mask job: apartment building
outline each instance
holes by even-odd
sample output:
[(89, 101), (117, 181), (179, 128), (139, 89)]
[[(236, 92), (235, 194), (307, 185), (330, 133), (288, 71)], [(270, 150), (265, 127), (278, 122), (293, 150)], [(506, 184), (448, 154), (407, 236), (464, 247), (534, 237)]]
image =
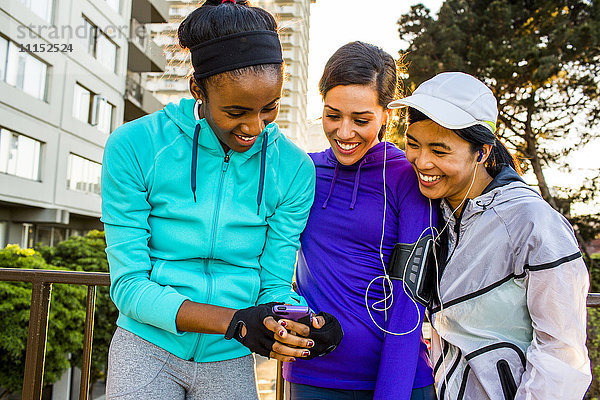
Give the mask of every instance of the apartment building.
[[(310, 14), (310, 5), (317, 0), (258, 0), (253, 3), (272, 12), (278, 20), (281, 29), (280, 34), (286, 66), (286, 77), (279, 115), (277, 121), (286, 136), (304, 149), (309, 148), (310, 138), (307, 131), (307, 103), (308, 61)], [(168, 0), (169, 10), (169, 24), (151, 25), (155, 41), (164, 48), (167, 59), (167, 67), (164, 74), (147, 74), (146, 88), (150, 91), (163, 103), (178, 102), (181, 97), (189, 97), (189, 77), (191, 65), (188, 53), (180, 50), (177, 39), (177, 28), (182, 20), (198, 6), (199, 2), (194, 0)]]
[(165, 22), (168, 16), (168, 5), (162, 0), (0, 0), (0, 247), (12, 242), (28, 248), (40, 243), (52, 245), (72, 235), (82, 234), (91, 229), (101, 229), (100, 171), (104, 145), (111, 131), (122, 123), (158, 109), (163, 106), (141, 87), (141, 73), (146, 72), (163, 72), (166, 64), (162, 49), (150, 40), (147, 24)]

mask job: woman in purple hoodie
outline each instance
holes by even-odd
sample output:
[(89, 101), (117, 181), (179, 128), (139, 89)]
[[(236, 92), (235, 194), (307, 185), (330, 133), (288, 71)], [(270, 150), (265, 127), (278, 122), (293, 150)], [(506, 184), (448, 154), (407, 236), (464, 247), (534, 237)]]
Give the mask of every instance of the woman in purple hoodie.
[(360, 42), (352, 42), (338, 49), (326, 65), (319, 87), (324, 100), (323, 129), (332, 147), (323, 152), (310, 155), (316, 167), (316, 193), (306, 229), (302, 235), (297, 268), (297, 281), (299, 290), (313, 310), (326, 311), (338, 317), (344, 331), (344, 338), (336, 350), (322, 357), (284, 365), (284, 377), (290, 384), (290, 398), (294, 400), (317, 399), (435, 399), (432, 371), (426, 347), (420, 334), (424, 308), (406, 296), (401, 281), (395, 281), (391, 302), (389, 285), (384, 285), (385, 266), (396, 243), (415, 243), (434, 222), (429, 202), (420, 194), (416, 176), (401, 150), (383, 140), (390, 115), (385, 106), (395, 97), (397, 90), (396, 63), (391, 56), (376, 46)]

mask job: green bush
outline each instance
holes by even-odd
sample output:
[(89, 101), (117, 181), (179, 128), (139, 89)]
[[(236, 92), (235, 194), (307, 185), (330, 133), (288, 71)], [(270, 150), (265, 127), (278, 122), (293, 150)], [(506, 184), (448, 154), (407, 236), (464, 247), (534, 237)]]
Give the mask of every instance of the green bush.
[[(101, 272), (109, 272), (105, 250), (106, 246), (104, 232), (94, 230), (82, 237), (72, 237), (60, 243), (55, 247), (45, 247), (40, 250), (47, 262), (56, 266), (76, 271)], [(118, 316), (118, 311), (111, 300), (109, 294), (109, 287), (98, 287), (97, 291), (94, 328), (94, 338), (92, 352), (92, 361), (90, 381), (92, 385), (100, 379), (105, 379), (105, 375), (108, 357), (108, 350), (112, 336), (116, 327), (116, 320)], [(82, 363), (82, 351), (73, 354), (73, 363), (79, 367)]]
[[(44, 384), (55, 383), (71, 365), (67, 354), (73, 353), (82, 347), (85, 316), (85, 288), (79, 286), (54, 284), (52, 288), (46, 349), (44, 376)], [(22, 282), (0, 282), (0, 386), (11, 393), (22, 390), (31, 298), (31, 284)], [(4, 249), (0, 249), (0, 268), (33, 269), (64, 269), (48, 264), (39, 252), (29, 249), (22, 249), (16, 245), (9, 245)]]

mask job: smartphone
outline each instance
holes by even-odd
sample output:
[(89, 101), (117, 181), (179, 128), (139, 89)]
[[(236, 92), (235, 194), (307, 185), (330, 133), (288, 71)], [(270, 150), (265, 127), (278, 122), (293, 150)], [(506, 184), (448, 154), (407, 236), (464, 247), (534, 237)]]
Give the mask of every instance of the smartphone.
[(311, 318), (312, 312), (308, 306), (290, 305), (276, 305), (271, 308), (274, 314), (283, 318), (292, 320), (307, 324), (307, 325), (312, 322)]

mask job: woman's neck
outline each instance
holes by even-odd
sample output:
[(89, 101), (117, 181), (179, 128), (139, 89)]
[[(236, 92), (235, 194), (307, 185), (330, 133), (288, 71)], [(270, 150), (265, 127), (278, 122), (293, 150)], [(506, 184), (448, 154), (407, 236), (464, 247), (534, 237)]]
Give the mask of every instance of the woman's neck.
[(461, 194), (453, 198), (446, 198), (446, 199), (454, 211), (454, 215), (458, 218), (462, 213), (467, 199), (472, 199), (477, 197), (482, 194), (486, 187), (491, 183), (493, 179), (491, 176), (483, 166), (479, 166), (475, 174), (474, 180), (467, 193), (462, 192)]

